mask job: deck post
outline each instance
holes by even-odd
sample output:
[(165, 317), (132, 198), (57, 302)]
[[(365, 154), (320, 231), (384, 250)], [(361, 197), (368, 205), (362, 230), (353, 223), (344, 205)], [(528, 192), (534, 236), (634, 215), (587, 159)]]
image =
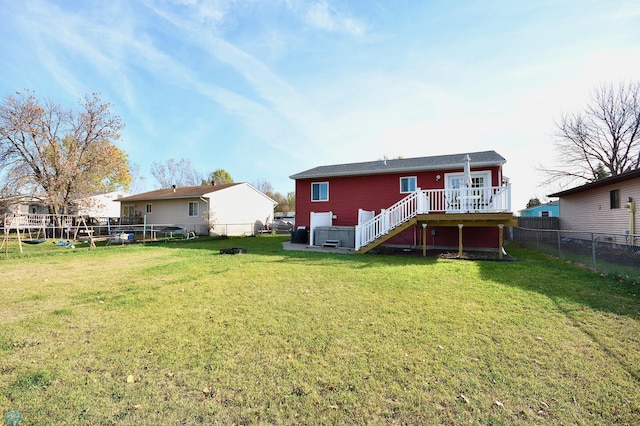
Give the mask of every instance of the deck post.
[(423, 253), (423, 257), (426, 257), (426, 253), (427, 235), (427, 231), (426, 233), (427, 227), (427, 223), (423, 223), (422, 226), (422, 237)]
[(464, 225), (460, 223), (459, 225), (458, 223), (459, 233), (458, 240), (459, 245), (458, 256), (460, 258), (462, 258), (463, 248), (462, 229)]
[(501, 261), (503, 259), (503, 255), (504, 235), (504, 224), (498, 224), (499, 232), (499, 241), (498, 256)]

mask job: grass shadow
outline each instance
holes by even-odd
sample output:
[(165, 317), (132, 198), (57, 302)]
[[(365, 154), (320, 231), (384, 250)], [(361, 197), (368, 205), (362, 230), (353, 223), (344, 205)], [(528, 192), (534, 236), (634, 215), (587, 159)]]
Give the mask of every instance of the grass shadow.
[(629, 317), (640, 320), (640, 300), (638, 296), (640, 289), (636, 283), (604, 276), (593, 271), (549, 256), (513, 245), (508, 247), (508, 252), (520, 260), (516, 262), (478, 262), (483, 279), (497, 282), (529, 291), (540, 293), (558, 303), (577, 306)]

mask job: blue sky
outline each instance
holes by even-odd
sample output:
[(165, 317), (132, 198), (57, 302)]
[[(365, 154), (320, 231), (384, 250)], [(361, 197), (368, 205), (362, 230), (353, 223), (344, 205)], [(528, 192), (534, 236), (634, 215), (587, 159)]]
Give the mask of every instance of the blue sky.
[(250, 0), (135, 0), (85, 1), (1, 0), (0, 47), (4, 61), (0, 69), (0, 93), (1, 97), (26, 88), (71, 107), (86, 93), (97, 92), (127, 124), (119, 145), (139, 167), (145, 181), (140, 190), (156, 188), (150, 169), (151, 162), (187, 158), (202, 175), (223, 167), (237, 181), (267, 180), (282, 194), (295, 189), (290, 175), (319, 165), (376, 160), (386, 157), (411, 157), (495, 150), (508, 160), (503, 171), (513, 184), (513, 211), (520, 210), (534, 195), (541, 198), (557, 188), (539, 186), (543, 179), (535, 165), (554, 165), (554, 121), (563, 113), (584, 109), (593, 88), (600, 83), (640, 80), (640, 2), (633, 0), (468, 1)]

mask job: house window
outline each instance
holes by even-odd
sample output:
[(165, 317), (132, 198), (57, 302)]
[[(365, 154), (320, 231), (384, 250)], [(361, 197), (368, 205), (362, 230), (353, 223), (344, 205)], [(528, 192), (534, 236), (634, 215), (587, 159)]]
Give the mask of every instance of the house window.
[(548, 211), (540, 211), (540, 217), (551, 217), (550, 212)]
[(610, 191), (610, 208), (612, 209), (616, 209), (620, 208), (620, 193), (619, 189), (615, 189), (615, 190)]
[[(472, 188), (487, 188), (491, 187), (491, 171), (483, 171), (481, 172), (471, 172), (471, 178)], [(458, 189), (463, 187), (464, 173), (445, 173), (445, 189)]]
[(481, 188), (485, 187), (485, 177), (483, 176), (478, 176), (476, 177), (472, 177), (472, 188)]
[(328, 182), (319, 182), (317, 183), (312, 183), (312, 201), (328, 201), (328, 186), (329, 186)]
[(400, 193), (409, 193), (414, 192), (416, 191), (417, 183), (417, 177), (413, 176), (411, 177), (401, 177), (400, 180)]
[(146, 213), (148, 214), (152, 213), (152, 204), (150, 203), (148, 204), (146, 204)]
[(188, 205), (188, 216), (191, 217), (197, 217), (199, 213), (198, 214), (199, 206), (199, 202), (195, 201), (196, 202), (189, 202)]
[(126, 218), (133, 218), (135, 215), (135, 206), (133, 205), (124, 205), (123, 208), (123, 217)]

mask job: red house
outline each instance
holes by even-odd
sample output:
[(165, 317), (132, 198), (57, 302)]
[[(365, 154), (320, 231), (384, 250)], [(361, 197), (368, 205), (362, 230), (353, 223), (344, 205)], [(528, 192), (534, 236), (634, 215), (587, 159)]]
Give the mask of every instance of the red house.
[(381, 244), (413, 248), (456, 248), (493, 249), (502, 253), (503, 227), (516, 225), (510, 205), (510, 186), (503, 184), (502, 166), (507, 161), (493, 150), (463, 154), (387, 160), (316, 167), (290, 176), (295, 181), (296, 201), (296, 227), (309, 227), (309, 244), (352, 247), (359, 253), (364, 253)]

